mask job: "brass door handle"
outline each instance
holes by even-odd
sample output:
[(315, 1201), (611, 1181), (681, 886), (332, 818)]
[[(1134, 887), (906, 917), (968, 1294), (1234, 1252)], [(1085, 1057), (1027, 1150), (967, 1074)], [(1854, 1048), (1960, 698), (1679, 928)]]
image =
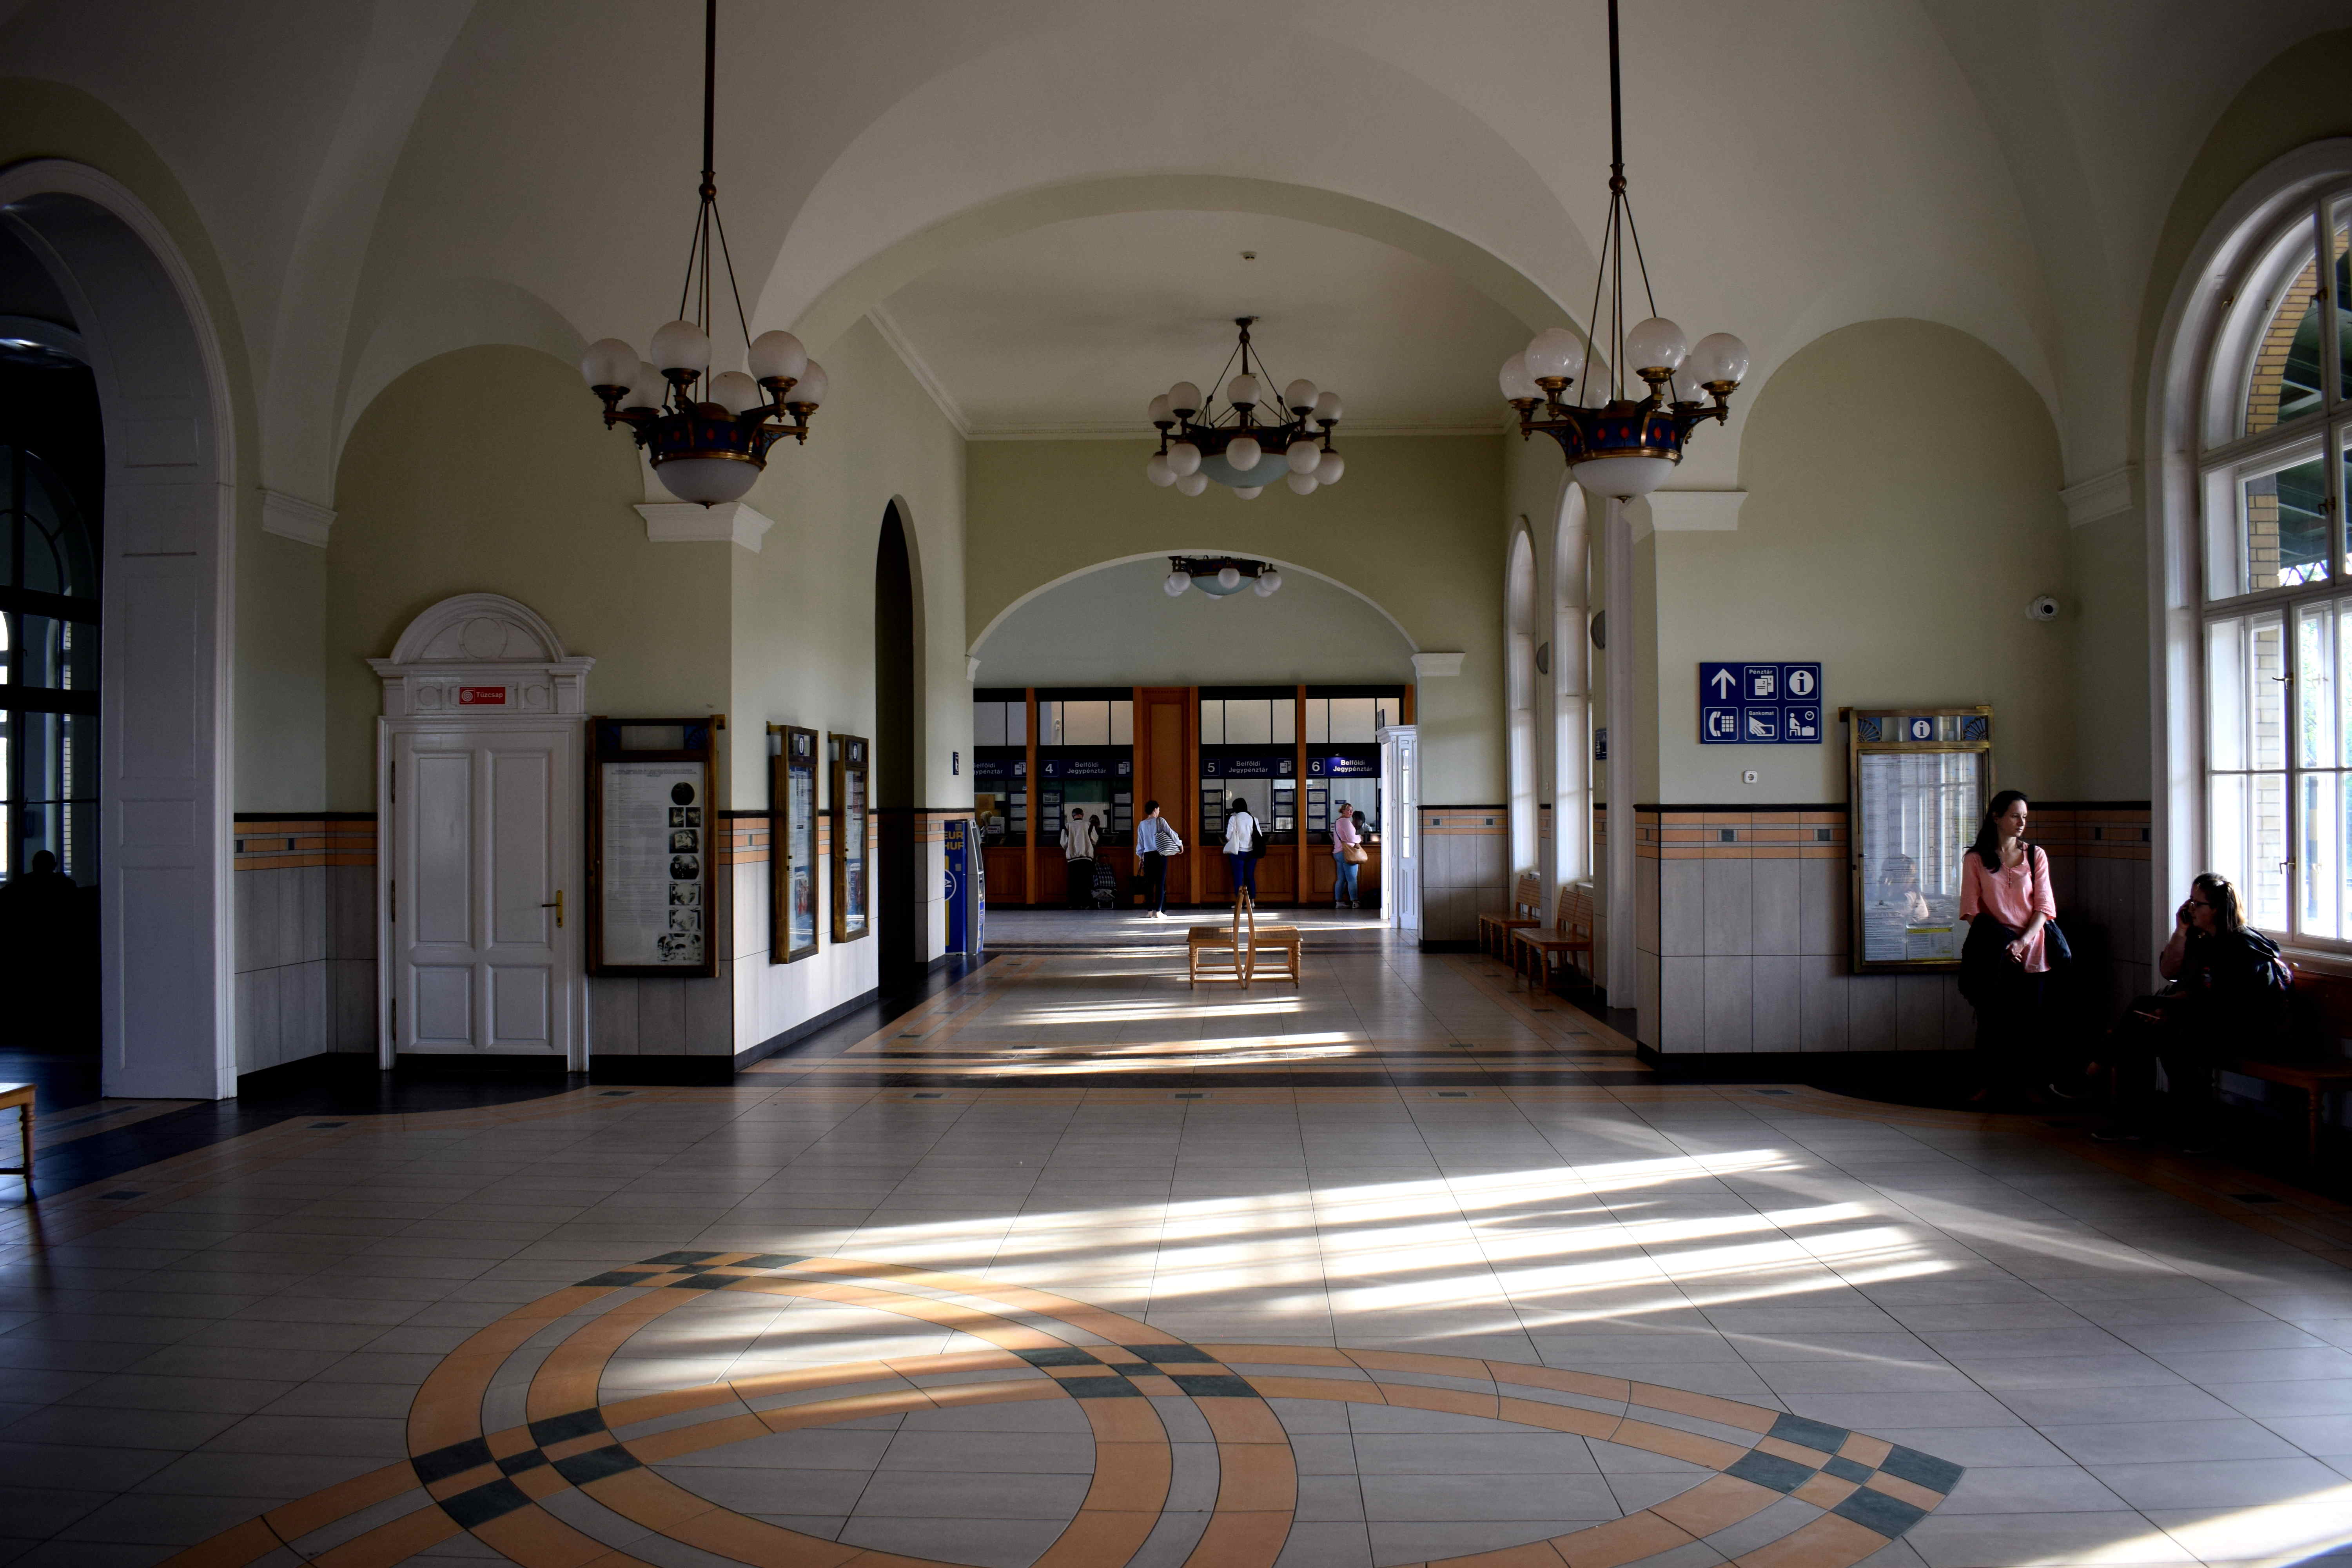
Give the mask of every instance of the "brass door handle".
[(555, 900), (551, 902), (545, 902), (539, 906), (543, 909), (551, 908), (556, 910), (556, 927), (562, 929), (564, 923), (564, 892), (559, 889)]

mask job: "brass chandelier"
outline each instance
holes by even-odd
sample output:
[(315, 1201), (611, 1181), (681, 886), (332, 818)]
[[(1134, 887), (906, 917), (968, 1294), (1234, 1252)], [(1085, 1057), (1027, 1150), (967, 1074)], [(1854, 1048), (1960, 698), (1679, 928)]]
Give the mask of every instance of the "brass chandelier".
[[(1596, 493), (1622, 499), (1658, 489), (1678, 464), (1688, 435), (1702, 422), (1727, 418), (1728, 398), (1748, 371), (1749, 350), (1730, 333), (1714, 332), (1691, 347), (1680, 325), (1657, 314), (1627, 193), (1622, 146), (1618, 0), (1607, 0), (1612, 150), (1608, 212), (1589, 322), (1608, 357), (1609, 395), (1597, 405), (1584, 400), (1594, 389), (1591, 375), (1573, 404), (1566, 400), (1567, 388), (1588, 369), (1586, 344), (1569, 328), (1549, 328), (1504, 363), (1498, 378), (1503, 395), (1517, 413), (1523, 438), (1539, 431), (1559, 442), (1575, 479)], [(1651, 316), (1628, 329), (1625, 325), (1624, 259), (1629, 237)], [(1642, 397), (1625, 395), (1625, 369), (1630, 366), (1647, 390)], [(1608, 336), (1601, 338), (1603, 287), (1608, 292)]]
[(1252, 315), (1234, 318), (1240, 339), (1224, 369), (1240, 361), (1240, 371), (1223, 387), (1229, 408), (1221, 417), (1210, 409), (1196, 384), (1181, 382), (1150, 401), (1148, 416), (1160, 434), (1160, 450), (1147, 462), (1146, 478), (1152, 485), (1200, 496), (1212, 479), (1231, 488), (1241, 500), (1254, 499), (1278, 476), (1295, 493), (1305, 496), (1342, 478), (1345, 459), (1331, 447), (1331, 432), (1344, 412), (1339, 396), (1303, 378), (1286, 384), (1270, 418), (1261, 414), (1263, 361), (1253, 362)]
[[(698, 207), (677, 319), (655, 331), (646, 361), (625, 341), (611, 337), (590, 344), (582, 362), (583, 376), (603, 402), (605, 426), (627, 425), (667, 489), (682, 500), (709, 506), (738, 500), (754, 485), (774, 445), (787, 437), (804, 444), (809, 419), (828, 391), (827, 374), (793, 333), (776, 330), (751, 338), (718, 210), (714, 170), (716, 0), (706, 0), (702, 159)], [(746, 347), (747, 369), (711, 373), (714, 240)]]

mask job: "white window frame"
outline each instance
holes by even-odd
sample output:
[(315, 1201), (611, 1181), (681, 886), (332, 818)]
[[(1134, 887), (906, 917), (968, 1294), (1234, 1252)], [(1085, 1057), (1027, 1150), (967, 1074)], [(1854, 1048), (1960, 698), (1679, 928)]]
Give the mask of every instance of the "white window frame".
[[(2158, 360), (2187, 358), (2151, 398), (2150, 425), (2174, 437), (2155, 508), (2165, 547), (2150, 552), (2162, 660), (2158, 686), (2158, 778), (2174, 782), (2158, 824), (2157, 924), (2168, 925), (2172, 900), (2162, 890), (2209, 867), (2241, 871), (2251, 919), (2292, 949), (2352, 954), (2352, 941), (2305, 927), (2305, 779), (2343, 773), (2341, 751), (2313, 763), (2297, 742), (2300, 693), (2336, 679), (2336, 668), (2305, 670), (2299, 623), (2315, 606), (2352, 598), (2352, 549), (2347, 549), (2345, 458), (2352, 450), (2352, 398), (2346, 397), (2331, 234), (2352, 212), (2352, 142), (2318, 144), (2275, 164), (2241, 193), (2200, 247), (2204, 277), (2193, 262), (2182, 279), (2208, 283), (2201, 301), (2177, 291)], [(2251, 756), (2238, 769), (2217, 768), (2210, 725), (2216, 721), (2212, 628), (2275, 614), (2281, 621), (2284, 721), (2280, 770), (2284, 796), (2283, 907), (2260, 907), (2257, 888), (2271, 873), (2250, 829), (2244, 851), (2214, 840), (2218, 776), (2252, 774)], [(2242, 484), (2315, 458), (2322, 459), (2329, 575), (2314, 581), (2246, 589)], [(2309, 264), (2316, 268), (2323, 394), (2319, 408), (2252, 435), (2240, 432), (2259, 347), (2280, 306), (2281, 291)], [(2329, 907), (2346, 881), (2340, 830)]]
[(1513, 874), (1539, 873), (1536, 729), (1537, 570), (1534, 547), (1525, 517), (1515, 520), (1506, 576), (1507, 822)]

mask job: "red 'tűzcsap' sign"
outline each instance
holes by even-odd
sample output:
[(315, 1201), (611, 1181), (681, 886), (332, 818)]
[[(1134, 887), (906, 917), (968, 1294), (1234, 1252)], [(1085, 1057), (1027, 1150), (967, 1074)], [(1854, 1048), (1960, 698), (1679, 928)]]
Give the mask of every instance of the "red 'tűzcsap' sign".
[(507, 703), (507, 689), (502, 686), (476, 686), (458, 688), (458, 705), (463, 706), (475, 706), (478, 705), (501, 706)]

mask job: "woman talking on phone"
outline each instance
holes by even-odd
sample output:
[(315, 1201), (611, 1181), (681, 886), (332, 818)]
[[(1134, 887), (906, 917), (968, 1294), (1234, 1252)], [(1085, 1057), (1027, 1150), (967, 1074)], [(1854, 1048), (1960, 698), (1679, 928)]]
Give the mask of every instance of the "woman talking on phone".
[(1978, 1047), (1987, 1061), (1989, 1083), (1975, 1099), (2026, 1100), (2034, 1085), (2047, 1079), (2045, 1056), (2044, 984), (2050, 969), (2046, 928), (2057, 914), (2044, 853), (2025, 840), (2031, 804), (2021, 791), (2005, 790), (1993, 795), (1973, 844), (1964, 857), (1959, 915), (1969, 926), (1960, 963), (1962, 990), (1978, 1013)]

